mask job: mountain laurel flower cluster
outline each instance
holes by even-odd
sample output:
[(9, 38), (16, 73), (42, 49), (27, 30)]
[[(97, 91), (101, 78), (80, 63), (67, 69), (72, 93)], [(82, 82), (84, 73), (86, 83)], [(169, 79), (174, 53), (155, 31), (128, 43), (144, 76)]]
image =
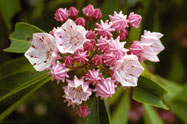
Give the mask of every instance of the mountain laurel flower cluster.
[(154, 62), (159, 62), (158, 54), (164, 49), (164, 47), (159, 39), (164, 35), (156, 32), (146, 31), (145, 29), (144, 33), (139, 40), (133, 41), (125, 41), (128, 36), (128, 30), (131, 28), (139, 28), (142, 18), (141, 16), (132, 12), (127, 16), (122, 13), (122, 11), (116, 12), (112, 15), (110, 15), (108, 20), (98, 20), (103, 16), (99, 8), (95, 8), (90, 4), (81, 10), (84, 16), (85, 17), (78, 17), (79, 11), (74, 7), (70, 7), (69, 9), (63, 8), (59, 8), (54, 15), (55, 20), (63, 24), (59, 27), (54, 27), (50, 33), (34, 33), (32, 43), (30, 47), (25, 54), (26, 57), (37, 71), (41, 71), (48, 70), (50, 75), (52, 75), (52, 80), (56, 80), (58, 84), (63, 82), (63, 87), (64, 93), (63, 97), (68, 106), (73, 106), (71, 107), (80, 106), (77, 110), (78, 116), (85, 117), (90, 114), (90, 109), (86, 106), (86, 102), (92, 94), (102, 99), (110, 98), (115, 93), (117, 86), (128, 87), (133, 87), (137, 86), (138, 78), (145, 69), (139, 64), (147, 60)]

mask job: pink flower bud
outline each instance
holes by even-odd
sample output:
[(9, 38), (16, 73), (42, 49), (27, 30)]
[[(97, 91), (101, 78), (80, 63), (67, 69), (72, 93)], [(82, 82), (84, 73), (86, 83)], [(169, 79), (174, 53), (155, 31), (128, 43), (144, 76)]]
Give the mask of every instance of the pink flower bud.
[(57, 84), (61, 83), (59, 82), (62, 81), (64, 82), (66, 77), (68, 78), (69, 77), (67, 73), (68, 71), (68, 69), (64, 66), (66, 65), (62, 64), (58, 61), (57, 60), (57, 64), (53, 64), (53, 66), (51, 68), (51, 72), (50, 73), (53, 77), (52, 76), (53, 81), (55, 78), (57, 80)]
[(70, 7), (68, 11), (70, 17), (76, 17), (78, 13), (78, 10), (74, 7)]
[(107, 66), (111, 66), (115, 64), (116, 60), (116, 58), (114, 54), (112, 53), (108, 54), (104, 54), (103, 59), (103, 61)]
[(103, 57), (96, 54), (92, 59), (92, 60), (95, 65), (99, 65), (103, 63), (102, 58)]
[(95, 33), (92, 31), (88, 31), (86, 35), (86, 38), (89, 39), (95, 39), (96, 37)]
[(101, 76), (102, 78), (102, 73), (99, 73), (99, 70), (92, 69), (94, 70), (89, 70), (87, 74), (86, 75), (86, 80), (90, 82), (91, 82), (94, 86), (96, 82), (97, 84), (99, 80), (100, 81), (102, 79)]
[(142, 45), (141, 46), (141, 42), (135, 41), (134, 41), (129, 50), (130, 50), (130, 53), (135, 54), (133, 55), (140, 56), (141, 55), (144, 49)]
[(68, 55), (64, 57), (64, 62), (66, 66), (72, 66), (73, 64), (73, 59), (72, 55)]
[(68, 18), (68, 12), (66, 8), (64, 8), (66, 9), (60, 8), (56, 10), (55, 17), (56, 20), (62, 22), (66, 21)]
[(75, 56), (74, 57), (74, 61), (79, 63), (80, 64), (85, 64), (86, 61), (88, 61), (87, 56), (88, 58), (87, 51), (84, 51), (79, 49), (77, 50), (76, 50), (74, 54)]
[(116, 85), (115, 84), (115, 80), (113, 80), (110, 78), (105, 78), (107, 79), (102, 79), (100, 82), (96, 83), (96, 86), (94, 90), (92, 91), (96, 92), (96, 97), (100, 96), (102, 100), (103, 99), (106, 99), (110, 97), (112, 97), (112, 96), (115, 92)]
[(85, 22), (84, 18), (80, 17), (76, 19), (75, 22), (78, 26), (79, 25), (85, 26)]
[(93, 15), (95, 10), (93, 6), (94, 5), (89, 4), (89, 5), (85, 7), (82, 9), (83, 13), (87, 18), (92, 17), (92, 15)]
[(96, 44), (94, 39), (91, 39), (91, 40), (84, 43), (84, 50), (89, 51), (93, 50), (93, 49), (95, 45)]
[(124, 30), (119, 33), (120, 39), (120, 41), (124, 41), (126, 38), (128, 34), (128, 30), (126, 29)]
[(135, 28), (138, 28), (140, 23), (142, 19), (142, 17), (140, 15), (136, 14), (133, 13), (135, 12), (131, 12), (128, 18), (129, 22), (129, 25)]
[(80, 106), (77, 110), (77, 114), (81, 117), (85, 118), (86, 117), (90, 114), (90, 108), (89, 110), (88, 106)]
[(95, 10), (93, 14), (92, 18), (96, 21), (103, 16), (102, 15), (102, 14), (100, 9), (98, 8), (96, 9)]

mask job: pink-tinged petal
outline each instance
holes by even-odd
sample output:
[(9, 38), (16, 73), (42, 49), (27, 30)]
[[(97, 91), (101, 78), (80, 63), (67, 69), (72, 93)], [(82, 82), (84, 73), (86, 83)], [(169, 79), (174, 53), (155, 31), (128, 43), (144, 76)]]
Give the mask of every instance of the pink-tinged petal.
[(128, 27), (129, 27), (128, 22), (127, 18), (126, 20), (127, 16), (125, 14), (124, 16), (121, 10), (118, 15), (117, 11), (116, 13), (115, 11), (113, 16), (109, 15), (111, 16), (109, 16), (112, 23), (112, 29), (113, 27), (116, 31), (117, 30), (118, 33), (124, 30)]
[(74, 108), (75, 105), (80, 105), (83, 101), (87, 101), (89, 97), (92, 93), (92, 91), (89, 87), (89, 84), (86, 82), (84, 82), (84, 77), (83, 77), (80, 79), (79, 79), (75, 76), (74, 75), (74, 80), (68, 80), (67, 79), (68, 85), (63, 87), (65, 95), (63, 97), (65, 98), (65, 102), (67, 102), (69, 107), (71, 104)]
[(103, 64), (103, 60), (102, 56), (100, 56), (96, 54), (92, 59), (93, 63), (96, 65), (98, 65)]
[(58, 48), (61, 53), (69, 53), (73, 54), (77, 49), (79, 49), (83, 48), (83, 43), (87, 41), (86, 36), (87, 30), (86, 32), (85, 28), (79, 25), (77, 25), (70, 19), (68, 19), (62, 26), (55, 31), (54, 35), (56, 42)]
[(95, 85), (95, 83), (99, 82), (102, 78), (101, 79), (102, 75), (103, 74), (99, 73), (99, 70), (96, 70), (92, 69), (94, 70), (89, 70), (87, 74), (86, 75), (85, 79), (90, 82), (94, 85)]
[(133, 13), (135, 12), (131, 12), (128, 18), (129, 22), (129, 25), (135, 28), (138, 28), (140, 23), (142, 19), (142, 17), (140, 15), (136, 14)]
[(68, 12), (66, 8), (64, 8), (66, 9), (60, 8), (56, 10), (55, 17), (56, 20), (62, 22), (66, 21), (68, 18)]
[(93, 15), (95, 10), (93, 6), (94, 5), (89, 4), (89, 5), (83, 8), (82, 11), (84, 15), (88, 18), (92, 17), (92, 15)]
[(57, 80), (57, 84), (61, 83), (60, 82), (60, 81), (64, 82), (66, 77), (67, 79), (69, 77), (67, 73), (68, 71), (68, 69), (64, 66), (66, 65), (62, 64), (58, 61), (57, 64), (53, 64), (50, 70), (51, 70), (50, 73), (53, 77), (52, 76), (53, 81), (55, 78)]
[(89, 108), (87, 107), (89, 106), (80, 106), (77, 110), (77, 114), (81, 117), (85, 118), (86, 117), (91, 113)]
[(137, 86), (137, 81), (139, 76), (140, 76), (144, 69), (139, 62), (137, 56), (133, 55), (126, 55), (121, 58), (121, 59), (117, 61), (113, 69), (114, 73), (113, 74), (113, 78), (119, 82), (123, 87), (130, 86)]
[(95, 35), (101, 35), (99, 36), (107, 37), (109, 40), (112, 36), (112, 33), (110, 33), (116, 30), (110, 26), (112, 26), (112, 24), (110, 21), (109, 23), (107, 19), (104, 23), (101, 19), (101, 23), (99, 25), (97, 22), (96, 26), (97, 24), (97, 28), (95, 28), (95, 31), (97, 31), (97, 34)]
[(47, 33), (34, 33), (33, 36), (32, 44), (31, 44), (30, 48), (26, 51), (25, 56), (34, 67), (37, 71), (42, 71), (46, 69), (50, 69), (49, 68), (51, 65), (54, 59), (53, 56), (52, 56), (56, 47), (55, 40), (53, 36)]
[(100, 96), (102, 99), (106, 99), (110, 97), (113, 97), (111, 96), (115, 93), (115, 89), (117, 86), (115, 84), (115, 80), (111, 80), (111, 78), (105, 78), (107, 79), (102, 79), (101, 81), (97, 83), (95, 89), (92, 91), (96, 92), (96, 97)]

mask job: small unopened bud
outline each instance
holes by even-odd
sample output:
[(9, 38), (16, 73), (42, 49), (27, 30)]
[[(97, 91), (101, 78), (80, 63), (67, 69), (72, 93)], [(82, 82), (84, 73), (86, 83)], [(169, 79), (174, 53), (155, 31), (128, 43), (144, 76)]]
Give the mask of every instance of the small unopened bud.
[(85, 22), (84, 18), (80, 17), (76, 19), (75, 22), (78, 26), (79, 25), (85, 26)]
[(95, 10), (92, 17), (93, 19), (93, 20), (97, 21), (98, 19), (102, 17), (102, 14), (100, 9), (99, 8), (95, 9)]
[(70, 17), (76, 17), (78, 13), (78, 10), (74, 7), (70, 7), (68, 11)]
[(59, 8), (58, 10), (57, 8), (55, 15), (55, 19), (60, 22), (63, 22), (67, 20), (68, 18), (68, 13), (67, 9)]
[(84, 15), (88, 18), (92, 17), (92, 15), (93, 15), (95, 10), (93, 6), (94, 5), (89, 4), (89, 5), (83, 8), (82, 10)]

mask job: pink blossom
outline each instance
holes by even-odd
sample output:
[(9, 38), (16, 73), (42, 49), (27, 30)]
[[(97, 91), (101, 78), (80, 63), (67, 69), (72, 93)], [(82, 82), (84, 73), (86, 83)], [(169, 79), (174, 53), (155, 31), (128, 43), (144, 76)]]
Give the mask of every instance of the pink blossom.
[(85, 42), (84, 45), (84, 50), (89, 51), (93, 50), (94, 47), (96, 43), (94, 39), (90, 39), (90, 41)]
[(97, 25), (97, 28), (95, 28), (95, 31), (97, 31), (97, 34), (95, 35), (100, 35), (104, 37), (111, 38), (112, 36), (111, 32), (115, 31), (115, 29), (111, 27), (112, 25), (112, 24), (110, 21), (109, 23), (107, 19), (104, 23), (103, 20), (101, 20), (101, 24), (97, 24), (99, 23), (95, 24)]
[(68, 11), (69, 16), (72, 17), (76, 17), (78, 13), (78, 10), (74, 7), (70, 7)]
[[(55, 40), (53, 36), (51, 34), (45, 33), (34, 33), (32, 43), (29, 49), (25, 52), (25, 56), (33, 66), (36, 70), (37, 71), (42, 71), (48, 69), (54, 61), (54, 56), (52, 56), (56, 54), (55, 52), (54, 54), (56, 47)], [(58, 57), (56, 56), (55, 58), (57, 59)]]
[(85, 26), (85, 22), (84, 18), (80, 17), (76, 19), (75, 22), (77, 25)]
[(53, 36), (54, 36), (54, 34), (57, 29), (54, 27), (52, 31), (48, 32)]
[(86, 117), (90, 114), (90, 108), (89, 110), (88, 106), (80, 106), (77, 110), (77, 114), (81, 117), (85, 118)]
[(115, 64), (116, 60), (116, 58), (114, 54), (112, 53), (105, 53), (103, 57), (103, 63), (104, 63), (108, 66), (113, 66)]
[(113, 78), (119, 82), (123, 87), (132, 86), (137, 86), (137, 82), (138, 78), (143, 71), (144, 69), (139, 62), (137, 56), (133, 55), (127, 55), (123, 56), (120, 60), (116, 61), (115, 65), (113, 69), (114, 73), (113, 74)]
[(55, 31), (54, 35), (56, 42), (58, 48), (61, 53), (69, 53), (73, 54), (77, 49), (79, 49), (83, 48), (83, 43), (87, 41), (86, 36), (85, 36), (87, 32), (84, 27), (80, 26), (81, 25), (77, 25), (70, 19), (68, 19), (62, 26)]
[(85, 64), (86, 61), (88, 61), (87, 56), (88, 58), (87, 51), (80, 50), (76, 50), (74, 54), (76, 56), (73, 57), (74, 61), (79, 63), (80, 64)]
[(64, 62), (66, 66), (72, 66), (74, 61), (73, 62), (73, 58), (72, 55), (68, 55), (64, 57)]
[(120, 37), (116, 38), (115, 41), (112, 37), (110, 44), (108, 52), (110, 53), (111, 51), (113, 53), (116, 58), (116, 59), (120, 59), (120, 57), (124, 55), (128, 50), (124, 48), (124, 46), (126, 42), (121, 42), (119, 41)]
[(120, 37), (120, 41), (124, 41), (126, 38), (128, 34), (128, 30), (126, 29), (122, 30), (124, 31), (120, 31), (119, 35)]
[(98, 50), (102, 51), (100, 52), (104, 52), (108, 51), (110, 44), (110, 40), (107, 39), (102, 37), (102, 35), (99, 40), (98, 38), (98, 41), (96, 45), (98, 48)]
[(86, 35), (86, 38), (89, 39), (95, 39), (96, 37), (95, 33), (92, 31), (88, 31)]
[(83, 77), (80, 79), (79, 79), (75, 76), (74, 75), (74, 80), (67, 80), (68, 84), (68, 85), (63, 87), (65, 95), (63, 97), (65, 98), (65, 102), (67, 102), (69, 107), (71, 104), (74, 108), (75, 105), (78, 105), (82, 103), (82, 101), (87, 101), (89, 97), (92, 93), (88, 83), (84, 82), (84, 77)]
[(95, 65), (99, 65), (103, 63), (102, 56), (100, 56), (96, 54), (92, 59), (92, 60)]
[(68, 18), (68, 12), (66, 8), (64, 8), (66, 9), (60, 8), (56, 10), (55, 17), (56, 20), (62, 22), (66, 21)]
[(67, 73), (68, 71), (67, 67), (66, 69), (65, 66), (66, 65), (59, 63), (61, 62), (57, 61), (57, 64), (53, 64), (50, 70), (51, 70), (50, 74), (53, 76), (52, 79), (52, 80), (56, 79), (57, 80), (57, 84), (61, 83), (60, 82), (60, 81), (64, 82), (66, 77), (67, 79), (69, 77)]
[(98, 72), (100, 71), (98, 70), (96, 70), (92, 69), (94, 70), (89, 70), (87, 74), (86, 75), (86, 80), (90, 82), (94, 85), (96, 83), (101, 80), (102, 74)]
[(142, 17), (140, 15), (136, 14), (133, 13), (135, 12), (131, 12), (128, 18), (129, 22), (129, 25), (135, 28), (138, 28), (140, 23), (142, 19)]
[(82, 9), (83, 13), (87, 18), (92, 17), (92, 15), (93, 15), (95, 10), (93, 6), (94, 5), (89, 4), (89, 5), (85, 7)]
[(141, 57), (141, 53), (142, 54), (144, 49), (141, 43), (142, 42), (134, 41), (130, 48), (129, 47), (130, 53), (131, 53), (139, 57), (140, 55)]
[(93, 20), (97, 21), (98, 19), (102, 17), (102, 14), (100, 9), (98, 8), (96, 9), (95, 10), (92, 16)]
[(115, 84), (115, 80), (111, 80), (111, 78), (105, 78), (107, 79), (102, 79), (98, 84), (97, 82), (95, 89), (92, 91), (96, 92), (96, 97), (100, 96), (102, 99), (106, 99), (110, 97), (112, 97), (112, 96), (115, 92), (116, 85)]
[(128, 17), (125, 15), (124, 16), (121, 10), (118, 15), (117, 12), (114, 12), (114, 14), (112, 17), (111, 15), (109, 16), (112, 23), (112, 27), (117, 30), (118, 33), (121, 31), (125, 30), (128, 26), (129, 28), (128, 21), (126, 18)]
[(161, 42), (160, 39), (163, 35), (163, 34), (157, 32), (153, 32), (147, 31), (145, 29), (144, 33), (145, 34), (141, 36), (141, 40), (140, 41), (144, 49), (142, 54), (141, 55), (142, 58), (145, 59), (150, 60), (148, 61), (158, 62), (159, 60), (158, 56), (157, 56), (163, 49), (164, 51), (164, 47)]
[(59, 52), (57, 48), (55, 48), (53, 53), (52, 54), (52, 58), (51, 56), (52, 60), (51, 63), (54, 64), (55, 64), (56, 60), (62, 59), (61, 58), (59, 54)]

